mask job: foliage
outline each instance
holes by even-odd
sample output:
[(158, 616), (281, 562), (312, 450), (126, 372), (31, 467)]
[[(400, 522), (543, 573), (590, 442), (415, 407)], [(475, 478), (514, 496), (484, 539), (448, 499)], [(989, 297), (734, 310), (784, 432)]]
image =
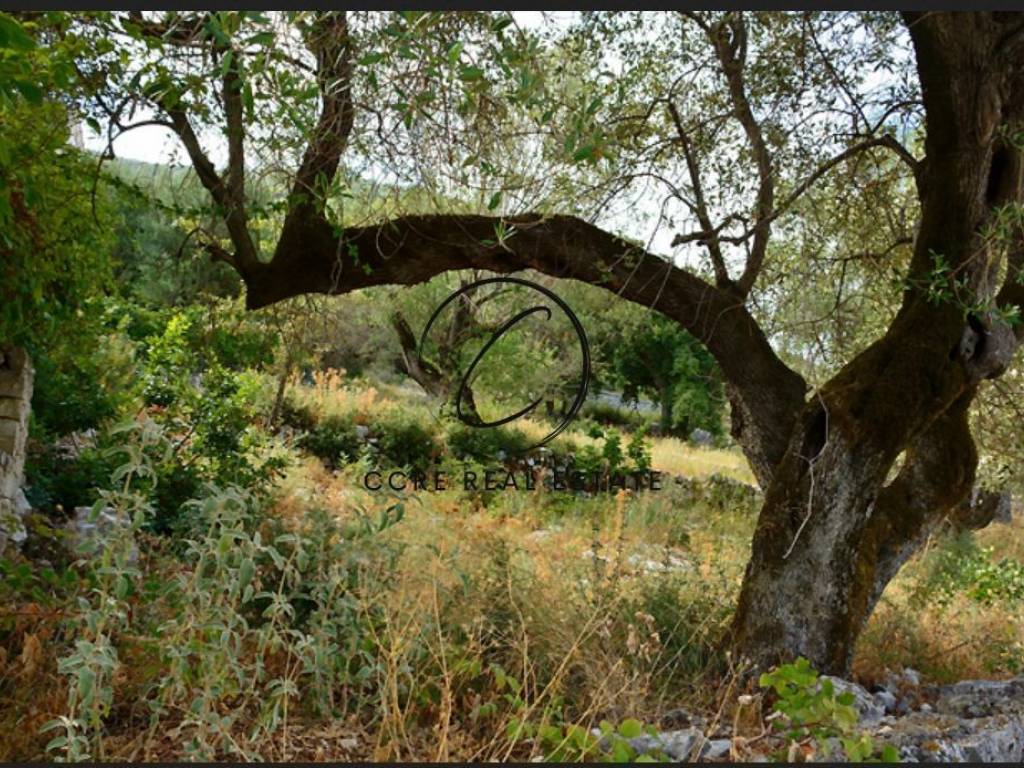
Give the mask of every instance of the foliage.
[(595, 472), (607, 476), (632, 472), (645, 472), (651, 468), (650, 450), (645, 443), (645, 433), (643, 429), (633, 432), (627, 446), (623, 449), (621, 433), (614, 429), (605, 430), (594, 425), (588, 432), (588, 436), (600, 441), (600, 444), (586, 444), (576, 452), (573, 458), (573, 468), (586, 472)]
[(50, 339), (44, 346), (36, 345), (32, 360), (35, 371), (32, 407), (33, 431), (46, 439), (94, 429), (120, 418), (138, 407), (140, 400), (136, 391), (137, 351), (135, 344), (120, 331), (103, 328), (101, 310), (90, 302), (84, 310), (76, 332), (65, 338)]
[[(807, 660), (801, 657), (791, 664), (781, 665), (760, 676), (759, 683), (763, 688), (771, 688), (777, 697), (773, 710), (782, 716), (773, 722), (775, 728), (783, 731), (791, 747), (788, 759), (793, 760), (792, 746), (811, 740), (827, 759), (832, 749), (830, 739), (837, 738), (844, 749), (847, 759), (853, 762), (870, 761), (875, 753), (875, 746), (869, 734), (856, 732), (860, 717), (855, 707), (855, 697), (850, 691), (837, 694), (830, 678), (820, 678)], [(899, 757), (894, 747), (886, 744), (880, 755), (882, 762), (899, 762)]]
[(524, 453), (531, 445), (529, 438), (521, 432), (513, 428), (501, 427), (489, 429), (480, 429), (469, 427), (457, 421), (449, 425), (445, 435), (445, 440), (448, 450), (455, 458), (483, 463), (488, 463)]
[[(218, 754), (253, 755), (248, 746), (276, 732), (287, 721), (291, 700), (307, 689), (306, 703), (321, 714), (333, 713), (341, 703), (336, 694), (347, 688), (355, 695), (370, 682), (373, 670), (372, 641), (365, 624), (375, 618), (358, 609), (354, 593), (367, 583), (360, 569), (359, 549), (403, 518), (401, 499), (389, 506), (379, 520), (361, 516), (361, 524), (342, 528), (324, 514), (315, 514), (297, 531), (265, 529), (258, 500), (241, 488), (209, 488), (203, 498), (190, 502), (197, 525), (181, 556), (188, 567), (169, 583), (148, 592), (137, 563), (140, 534), (152, 509), (140, 480), (154, 476), (151, 458), (171, 448), (158, 425), (148, 420), (117, 431), (125, 441), (121, 450), (129, 459), (111, 475), (119, 490), (101, 492), (93, 513), (94, 519), (104, 508), (124, 523), (100, 528), (98, 537), (85, 540), (82, 562), (94, 585), (81, 600), (68, 625), (75, 646), (60, 662), (58, 671), (69, 679), (67, 712), (46, 724), (43, 731), (58, 731), (46, 748), (72, 760), (103, 758), (103, 729), (115, 700), (112, 677), (121, 664), (127, 636), (153, 610), (174, 609), (158, 629), (160, 672), (146, 701), (155, 717), (173, 708), (188, 712), (181, 725), (188, 755), (210, 758)], [(237, 734), (237, 718), (254, 716), (245, 738)], [(138, 613), (131, 608), (141, 597), (149, 609)], [(274, 658), (283, 652), (286, 662), (279, 668)]]
[(398, 467), (407, 466), (417, 468), (427, 468), (439, 453), (440, 445), (431, 426), (425, 423), (421, 417), (398, 408), (392, 408), (379, 413), (376, 423), (371, 427), (371, 433), (376, 441), (376, 448), (381, 455)]
[(331, 414), (322, 419), (299, 437), (296, 444), (324, 461), (327, 466), (333, 468), (352, 461), (359, 457), (364, 445), (357, 431), (355, 422), (349, 415)]
[(83, 556), (96, 558), (93, 585), (87, 596), (79, 599), (79, 612), (70, 628), (76, 634), (73, 651), (60, 660), (58, 671), (68, 678), (67, 712), (44, 726), (43, 732), (55, 730), (59, 733), (47, 744), (47, 750), (61, 751), (68, 761), (103, 759), (102, 727), (114, 703), (111, 679), (119, 663), (115, 638), (129, 626), (130, 607), (128, 600), (141, 574), (137, 566), (136, 537), (151, 510), (147, 497), (136, 488), (137, 481), (153, 475), (149, 454), (166, 446), (164, 437), (153, 422), (126, 425), (117, 431), (127, 438), (121, 450), (127, 460), (111, 473), (111, 482), (117, 490), (101, 491), (92, 509), (91, 520), (95, 522), (104, 509), (109, 509), (116, 522), (95, 539), (87, 539), (80, 544)]
[[(580, 419), (588, 419), (602, 425), (619, 427), (630, 431), (650, 426), (651, 419), (647, 415), (631, 409), (619, 407), (602, 401), (588, 398), (581, 411)], [(598, 364), (602, 363), (599, 359)]]
[(50, 47), (40, 46), (33, 36), (52, 22), (61, 25), (61, 14), (44, 15), (26, 27), (7, 14), (0, 14), (0, 225), (0, 338), (7, 343), (32, 345), (35, 351), (73, 327), (89, 294), (103, 286), (109, 275), (109, 233), (95, 213), (105, 214), (105, 197), (90, 195), (90, 162), (68, 147), (68, 114), (64, 104), (44, 98), (54, 89), (68, 89), (73, 75), (72, 44), (58, 40)]
[(934, 552), (930, 554), (928, 568), (917, 591), (918, 600), (936, 600), (943, 605), (948, 605), (957, 594), (964, 594), (973, 601), (989, 606), (997, 601), (1024, 602), (1024, 563), (1010, 557), (995, 560), (993, 546), (979, 546), (974, 536), (968, 532), (947, 540)]
[[(506, 12), (349, 12), (352, 99), (357, 112), (340, 167), (296, 194), (291, 173), (317, 123), (322, 101), (315, 70), (319, 18), (313, 12), (0, 14), (0, 342), (28, 345), (37, 368), (29, 475), (34, 537), (18, 555), (1, 561), (0, 729), (19, 739), (45, 711), (50, 754), (63, 759), (124, 759), (123, 744), (158, 743), (174, 758), (289, 759), (294, 731), (329, 727), (332, 748), (342, 727), (371, 732), (375, 759), (403, 758), (430, 741), (431, 757), (643, 761), (631, 744), (669, 699), (712, 712), (709, 672), (724, 668), (722, 647), (760, 495), (714, 476), (698, 489), (675, 483), (658, 494), (426, 494), (408, 517), (403, 499), (362, 497), (353, 476), (370, 461), (421, 468), (438, 460), (493, 463), (529, 445), (535, 423), (495, 431), (436, 426), (420, 402), (391, 390), (398, 350), (384, 320), (400, 302), (418, 328), (462, 273), (427, 283), (246, 312), (220, 204), (212, 205), (194, 171), (97, 157), (67, 145), (77, 122), (111, 139), (138, 117), (182, 109), (203, 143), (222, 132), (221, 110), (238, 95), (251, 171), (240, 190), (257, 258), (269, 258), (286, 211), (311, 202), (326, 208), (324, 233), (405, 213), (486, 213), (503, 216), (480, 248), (515, 250), (523, 211), (598, 219), (746, 303), (784, 358), (814, 386), (883, 332), (903, 293), (918, 202), (911, 172), (882, 146), (814, 175), (861, 131), (899, 141), (920, 156), (924, 134), (908, 39), (891, 14), (764, 13), (745, 16), (743, 86), (771, 157), (778, 210), (761, 216), (745, 127), (737, 123), (703, 26), (739, 16), (593, 12), (532, 25)], [(661, 314), (624, 303), (606, 287), (556, 282), (592, 335), (596, 384), (662, 405), (662, 433), (723, 432), (722, 376), (705, 348)], [(932, 552), (916, 612), (938, 622), (953, 600), (1000, 606), (978, 635), (1005, 657), (997, 671), (1018, 669), (1024, 574), (1014, 551), (963, 544)], [(800, 660), (761, 677), (777, 698), (775, 719), (792, 748), (825, 750), (837, 738), (851, 760), (876, 756), (848, 700)], [(583, 419), (546, 454), (551, 464), (607, 474), (656, 467), (645, 417), (589, 402)], [(478, 373), (482, 390), (561, 393), (549, 369), (559, 328), (537, 343), (507, 333)], [(1019, 432), (1009, 419), (1020, 378), (1012, 367), (994, 411), (1000, 481), (1016, 478)], [(295, 371), (316, 379), (331, 360), (364, 373), (387, 394), (295, 392)], [(93, 502), (97, 533), (70, 566), (38, 544), (68, 541), (60, 512)], [(689, 451), (677, 441), (658, 441), (685, 473), (748, 472), (736, 454)], [(775, 228), (758, 283), (748, 297), (729, 276), (750, 252), (751, 236)], [(951, 301), (965, 285), (943, 255), (935, 252), (920, 286), (935, 300)], [(282, 489), (274, 486), (294, 446), (319, 456), (333, 472), (298, 461)], [(988, 239), (1012, 235), (1021, 211), (994, 210)], [(916, 647), (921, 659), (949, 658), (961, 638)], [(369, 269), (356, 252), (338, 253), (339, 275)], [(900, 614), (905, 634), (927, 634), (925, 618)], [(650, 282), (655, 307), (682, 300)], [(500, 317), (488, 302), (480, 312), (481, 328)], [(721, 247), (725, 266), (708, 260), (708, 245)]]
[(663, 432), (677, 431), (686, 437), (693, 429), (701, 428), (715, 435), (721, 434), (723, 392), (713, 358), (696, 340), (676, 323), (657, 313), (620, 305), (613, 308), (597, 325), (595, 339), (599, 352), (607, 361), (606, 378), (621, 391), (627, 401), (635, 401), (642, 396), (650, 396), (662, 406), (660, 425)]
[[(243, 485), (253, 494), (264, 494), (283, 465), (283, 458), (267, 453), (266, 437), (255, 425), (265, 405), (263, 382), (251, 372), (230, 370), (217, 356), (223, 349), (210, 343), (209, 335), (193, 333), (196, 311), (170, 314), (161, 333), (146, 338), (142, 364), (141, 393), (156, 420), (176, 436), (174, 451), (156, 467), (158, 511), (152, 522), (158, 532), (166, 532), (173, 527), (184, 502), (195, 496), (206, 483)], [(237, 354), (228, 346), (229, 361)]]
[[(357, 555), (360, 539), (374, 536), (401, 519), (401, 502), (389, 508), (389, 516), (380, 523), (343, 531), (325, 515), (314, 515), (303, 529), (267, 535), (260, 530), (258, 508), (242, 489), (229, 488), (192, 502), (203, 525), (187, 543), (185, 558), (193, 567), (171, 585), (169, 598), (179, 609), (160, 631), (168, 641), (162, 648), (163, 671), (152, 706), (160, 714), (183, 705), (189, 711), (182, 725), (187, 755), (207, 759), (220, 755), (252, 756), (251, 746), (274, 734), (288, 722), (290, 708), (296, 698), (322, 715), (334, 714), (342, 704), (338, 691), (349, 689), (346, 696), (358, 696), (374, 674), (373, 642), (365, 624), (374, 617), (360, 612), (355, 593), (363, 584)], [(238, 732), (245, 719), (245, 736)]]
[[(626, 632), (624, 643), (629, 654), (629, 663), (639, 671), (645, 671), (658, 680), (665, 690), (677, 690), (712, 670), (723, 668), (723, 643), (734, 608), (721, 598), (722, 584), (727, 577), (720, 571), (698, 579), (671, 569), (672, 562), (667, 561), (664, 571), (650, 578), (640, 594), (631, 595), (622, 601), (620, 621)], [(667, 549), (666, 557), (673, 553)]]
[(55, 446), (50, 445), (42, 449), (30, 452), (26, 461), (26, 476), (29, 480), (27, 496), (33, 508), (43, 510), (62, 510), (68, 513), (78, 506), (91, 505), (95, 500), (95, 489), (107, 486), (116, 458), (101, 448), (93, 446), (83, 448), (70, 457)]
[(617, 725), (607, 720), (602, 720), (598, 728), (600, 735), (595, 735), (582, 726), (573, 724), (560, 725), (549, 722), (538, 724), (513, 718), (508, 725), (508, 734), (510, 739), (514, 740), (526, 737), (535, 738), (545, 749), (544, 761), (561, 763), (591, 761), (612, 763), (655, 762), (664, 762), (668, 759), (658, 750), (639, 751), (631, 741), (645, 735), (652, 736), (657, 735), (657, 729), (634, 718), (627, 718)]

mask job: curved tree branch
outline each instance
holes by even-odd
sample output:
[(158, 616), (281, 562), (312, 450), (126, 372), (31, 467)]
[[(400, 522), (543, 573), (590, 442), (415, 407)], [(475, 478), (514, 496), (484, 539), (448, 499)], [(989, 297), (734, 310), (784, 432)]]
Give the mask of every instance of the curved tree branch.
[(708, 28), (708, 34), (714, 48), (727, 83), (734, 114), (746, 134), (757, 169), (759, 183), (754, 213), (755, 227), (746, 265), (737, 283), (741, 295), (747, 295), (760, 272), (766, 254), (770, 233), (769, 219), (774, 209), (775, 183), (772, 160), (760, 124), (753, 113), (747, 93), (744, 72), (747, 50), (747, 30), (742, 14), (729, 13), (719, 22)]
[(530, 268), (554, 277), (575, 279), (604, 288), (676, 320), (707, 346), (730, 383), (735, 418), (734, 431), (761, 482), (766, 485), (785, 448), (796, 414), (802, 406), (806, 386), (802, 378), (777, 357), (763, 332), (740, 299), (632, 244), (576, 217), (529, 214), (510, 218), (467, 215), (405, 216), (376, 225), (345, 230), (340, 237), (323, 218), (310, 219), (305, 226), (282, 234), (273, 260), (246, 278), (248, 306), (255, 309), (303, 293), (339, 294), (377, 285), (422, 283), (448, 270), (482, 269), (502, 274)]
[[(702, 241), (708, 250), (715, 274), (716, 283), (721, 289), (733, 285), (724, 260), (718, 235), (719, 230), (712, 225), (703, 188), (698, 161), (675, 104), (669, 100), (668, 110), (677, 133), (677, 137), (683, 151), (694, 196), (693, 209), (703, 230), (709, 234)], [(680, 242), (678, 238), (672, 242), (674, 246)]]

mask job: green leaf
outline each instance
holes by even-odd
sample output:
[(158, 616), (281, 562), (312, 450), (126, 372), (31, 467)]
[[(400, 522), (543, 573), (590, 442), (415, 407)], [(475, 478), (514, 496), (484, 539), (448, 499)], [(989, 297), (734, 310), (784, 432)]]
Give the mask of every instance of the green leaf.
[(494, 210), (500, 205), (502, 198), (503, 193), (500, 191), (494, 193), (490, 199), (487, 206), (488, 210)]
[(467, 81), (473, 81), (481, 79), (484, 73), (481, 68), (474, 66), (465, 66), (460, 69), (459, 75), (462, 80)]
[(596, 155), (596, 146), (592, 144), (587, 144), (577, 150), (573, 155), (573, 162), (579, 162), (591, 159)]
[(624, 739), (616, 739), (612, 746), (612, 758), (614, 762), (625, 763), (629, 762), (635, 757), (635, 751)]
[(464, 45), (461, 41), (457, 41), (450, 46), (447, 52), (447, 59), (450, 65), (453, 66), (458, 62), (464, 47)]
[(249, 43), (259, 45), (266, 46), (273, 45), (275, 38), (273, 32), (267, 31), (263, 31), (255, 34), (249, 38)]
[(78, 672), (77, 679), (77, 688), (80, 699), (84, 705), (88, 705), (91, 701), (96, 677), (94, 672), (87, 667), (81, 667)]
[(563, 735), (561, 730), (558, 726), (547, 724), (540, 727), (538, 734), (540, 738), (550, 744), (557, 744), (563, 740)]
[(250, 79), (245, 79), (242, 95), (244, 107), (248, 117), (251, 121), (253, 119), (254, 105), (254, 96)]
[(502, 16), (492, 22), (491, 26), (492, 32), (500, 32), (512, 24), (513, 20), (511, 16)]
[(215, 40), (222, 45), (226, 45), (230, 44), (230, 39), (225, 32), (216, 15), (211, 15), (206, 24), (206, 29)]
[(624, 738), (635, 738), (641, 736), (643, 733), (643, 724), (638, 720), (634, 718), (628, 718), (619, 725), (618, 731)]
[(17, 51), (27, 51), (33, 49), (36, 45), (35, 41), (23, 28), (17, 21), (5, 13), (0, 13), (0, 41), (2, 41), (2, 47), (8, 48)]
[(56, 718), (46, 722), (39, 730), (39, 733), (45, 733), (49, 731), (53, 730), (64, 725), (64, 722), (60, 718)]
[(35, 83), (19, 80), (15, 82), (15, 86), (20, 93), (30, 104), (37, 105), (42, 103), (43, 95), (43, 89)]
[(252, 559), (247, 557), (242, 562), (239, 568), (239, 586), (244, 590), (250, 583), (255, 573), (255, 565)]

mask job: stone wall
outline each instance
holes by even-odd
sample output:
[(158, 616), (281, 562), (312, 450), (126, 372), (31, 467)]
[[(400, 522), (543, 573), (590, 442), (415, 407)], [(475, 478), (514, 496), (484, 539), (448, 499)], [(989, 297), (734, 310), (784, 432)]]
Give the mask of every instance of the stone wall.
[(27, 353), (22, 348), (0, 347), (0, 550), (11, 540), (18, 543), (24, 536), (21, 518), (28, 506), (21, 490), (34, 371)]

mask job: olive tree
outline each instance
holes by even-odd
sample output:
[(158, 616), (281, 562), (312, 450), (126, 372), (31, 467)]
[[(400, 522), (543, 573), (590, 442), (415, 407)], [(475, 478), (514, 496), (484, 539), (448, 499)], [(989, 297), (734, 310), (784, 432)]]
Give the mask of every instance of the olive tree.
[[(1006, 371), (1021, 337), (1021, 218), (1024, 87), (1024, 17), (1006, 13), (702, 13), (586, 14), (574, 21), (531, 30), (503, 13), (326, 13), (267, 15), (247, 13), (111, 14), (85, 18), (78, 33), (94, 45), (81, 74), (95, 85), (91, 118), (112, 138), (141, 124), (164, 126), (179, 139), (212, 203), (204, 247), (242, 275), (253, 310), (304, 293), (341, 294), (372, 286), (417, 284), (447, 270), (535, 271), (601, 286), (678, 322), (713, 355), (727, 384), (733, 432), (766, 494), (730, 638), (737, 651), (759, 667), (802, 653), (821, 669), (842, 672), (849, 664), (856, 638), (888, 582), (934, 526), (951, 513), (983, 523), (991, 508), (972, 492), (978, 459), (967, 416), (982, 383)], [(771, 319), (779, 301), (779, 263), (805, 267), (836, 244), (808, 238), (814, 196), (822, 184), (844, 190), (830, 198), (862, 241), (899, 276), (885, 285), (892, 310), (832, 375), (812, 385)], [(653, 229), (674, 231), (668, 257), (627, 230), (648, 211)], [(880, 190), (905, 200), (903, 215), (891, 221), (850, 214), (872, 205)], [(284, 193), (274, 205), (257, 205), (248, 195), (255, 174), (276, 179)], [(210, 135), (225, 146), (222, 164), (209, 155)]]

